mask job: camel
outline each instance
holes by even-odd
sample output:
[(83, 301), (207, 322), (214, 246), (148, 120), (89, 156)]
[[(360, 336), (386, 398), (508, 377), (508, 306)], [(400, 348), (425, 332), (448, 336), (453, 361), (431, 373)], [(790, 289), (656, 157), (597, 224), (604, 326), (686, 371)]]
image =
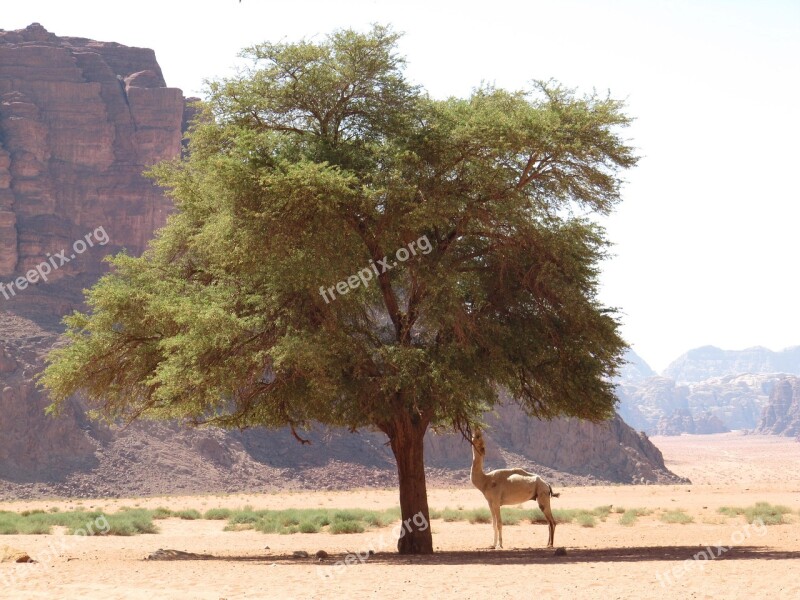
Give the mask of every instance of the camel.
[(492, 517), (494, 536), (493, 548), (502, 549), (502, 522), (500, 509), (501, 505), (514, 505), (530, 500), (536, 500), (549, 525), (549, 534), (547, 547), (553, 547), (556, 522), (550, 509), (550, 497), (560, 497), (559, 493), (553, 493), (552, 487), (537, 475), (519, 468), (493, 470), (487, 473), (483, 472), (483, 463), (486, 450), (481, 430), (476, 430), (472, 437), (473, 459), (471, 470), (471, 483), (485, 495)]

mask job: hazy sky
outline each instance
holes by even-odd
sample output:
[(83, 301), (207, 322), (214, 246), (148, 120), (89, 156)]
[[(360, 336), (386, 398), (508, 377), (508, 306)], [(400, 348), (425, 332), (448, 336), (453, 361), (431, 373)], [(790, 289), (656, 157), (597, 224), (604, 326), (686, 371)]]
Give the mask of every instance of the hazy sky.
[(644, 158), (628, 175), (622, 203), (606, 224), (616, 256), (604, 265), (602, 301), (622, 309), (624, 337), (658, 371), (689, 348), (710, 344), (733, 350), (761, 344), (774, 350), (800, 344), (798, 244), (800, 204), (793, 174), (800, 172), (800, 2), (793, 1), (567, 1), (483, 2), (393, 1), (141, 0), (136, 2), (0, 0), (0, 29), (17, 29), (37, 21), (54, 33), (154, 48), (169, 86), (181, 87), (187, 95), (200, 95), (203, 79), (227, 75), (240, 48), (262, 41), (294, 40), (321, 36), (339, 27), (367, 28), (373, 22), (388, 23), (405, 34), (399, 48), (408, 59), (407, 75), (435, 96), (466, 95), (483, 80), (508, 88), (523, 88), (529, 80), (552, 78), (586, 91), (596, 88), (623, 99), (637, 122), (625, 132)]

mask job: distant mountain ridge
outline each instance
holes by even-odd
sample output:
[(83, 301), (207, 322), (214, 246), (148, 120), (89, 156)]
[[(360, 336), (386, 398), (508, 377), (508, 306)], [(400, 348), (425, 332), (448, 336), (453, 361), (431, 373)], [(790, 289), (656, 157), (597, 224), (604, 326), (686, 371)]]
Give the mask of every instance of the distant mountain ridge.
[(769, 373), (782, 373), (800, 375), (800, 346), (793, 346), (777, 352), (759, 346), (740, 350), (723, 350), (714, 346), (705, 346), (688, 351), (675, 360), (664, 370), (663, 375), (681, 383), (698, 382), (714, 377), (721, 377), (746, 373), (758, 374)]
[(633, 349), (629, 348), (626, 352), (624, 358), (624, 363), (618, 372), (617, 380), (630, 382), (643, 380), (650, 377), (656, 376), (657, 374), (642, 357), (637, 354)]
[[(687, 352), (671, 363), (662, 375), (656, 375), (643, 359), (630, 350), (626, 357), (627, 363), (617, 378), (617, 395), (620, 401), (618, 412), (628, 424), (651, 435), (678, 435), (682, 433), (717, 433), (735, 429), (758, 429), (760, 433), (791, 434), (795, 420), (791, 390), (786, 383), (787, 377), (800, 374), (800, 346), (791, 347), (777, 353), (761, 346), (736, 351), (724, 350), (711, 346), (704, 346)], [(767, 418), (768, 407), (772, 416)]]

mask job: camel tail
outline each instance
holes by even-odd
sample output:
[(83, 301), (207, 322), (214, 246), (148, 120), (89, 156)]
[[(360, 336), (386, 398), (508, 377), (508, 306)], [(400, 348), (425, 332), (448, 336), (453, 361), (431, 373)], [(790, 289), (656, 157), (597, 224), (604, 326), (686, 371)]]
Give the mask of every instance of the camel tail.
[(553, 497), (557, 498), (560, 497), (560, 493), (554, 493), (550, 484), (548, 484), (548, 487), (550, 492), (550, 496)]

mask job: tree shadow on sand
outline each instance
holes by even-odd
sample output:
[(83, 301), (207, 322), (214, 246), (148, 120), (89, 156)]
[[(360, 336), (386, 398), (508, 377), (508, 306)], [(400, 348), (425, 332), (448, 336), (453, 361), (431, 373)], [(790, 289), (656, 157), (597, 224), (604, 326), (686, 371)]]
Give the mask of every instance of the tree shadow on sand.
[(517, 565), (563, 563), (643, 562), (652, 561), (685, 561), (704, 551), (716, 560), (787, 560), (800, 558), (800, 551), (779, 551), (768, 547), (752, 546), (740, 546), (729, 548), (718, 556), (719, 551), (715, 546), (710, 548), (695, 546), (650, 546), (642, 547), (587, 549), (567, 549), (566, 554), (556, 555), (554, 549), (523, 549), (501, 550), (482, 549), (473, 551), (441, 551), (429, 556), (402, 556), (397, 554), (383, 553), (372, 556), (368, 561), (389, 564), (466, 565), (470, 564)]
[(165, 558), (160, 560), (214, 560), (236, 562), (264, 562), (284, 564), (304, 564), (313, 563), (319, 566), (331, 566), (350, 557), (350, 562), (356, 564), (406, 565), (410, 564), (431, 565), (518, 565), (568, 563), (597, 563), (612, 562), (616, 563), (658, 561), (681, 561), (690, 560), (702, 552), (716, 560), (800, 560), (800, 551), (788, 551), (759, 546), (738, 546), (722, 548), (693, 546), (648, 546), (644, 547), (589, 549), (567, 549), (566, 554), (557, 556), (554, 549), (521, 549), (501, 550), (481, 549), (469, 551), (438, 551), (431, 555), (402, 555), (391, 552), (381, 552), (368, 556), (365, 549), (359, 557), (355, 552), (331, 554), (321, 561), (312, 554), (307, 558), (298, 558), (290, 554), (280, 555), (218, 556), (209, 555)]

